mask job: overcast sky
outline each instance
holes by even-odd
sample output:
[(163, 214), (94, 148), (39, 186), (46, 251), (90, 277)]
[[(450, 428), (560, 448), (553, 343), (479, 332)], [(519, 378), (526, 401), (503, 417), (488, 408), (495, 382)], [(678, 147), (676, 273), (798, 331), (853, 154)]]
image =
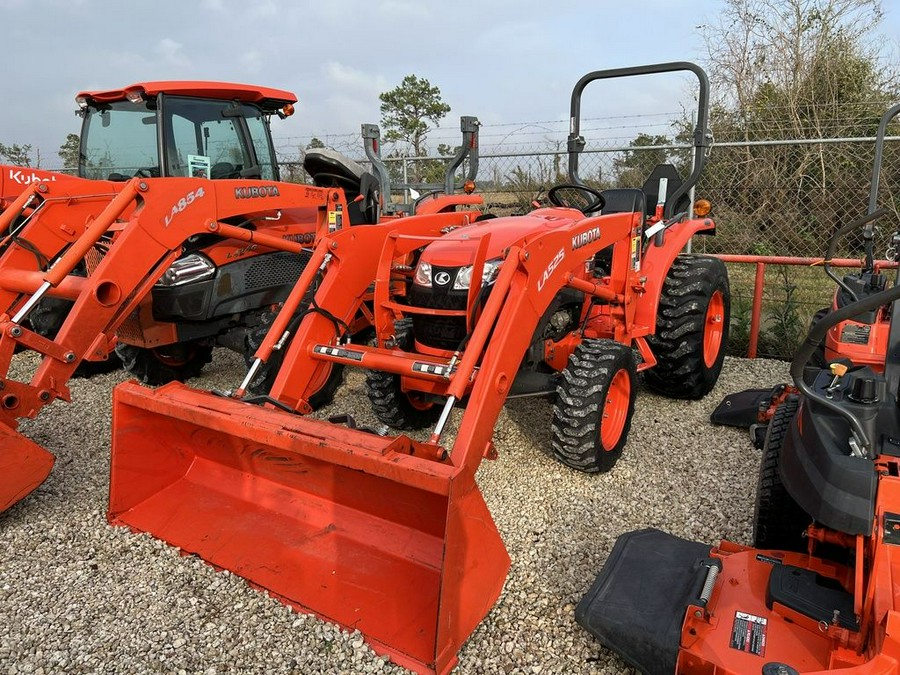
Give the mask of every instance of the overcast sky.
[[(695, 27), (718, 17), (722, 0), (481, 0), (317, 0), (116, 0), (0, 0), (0, 19), (5, 53), (0, 142), (30, 144), (41, 150), (43, 167), (54, 168), (60, 164), (56, 152), (67, 134), (79, 131), (73, 96), (82, 89), (114, 89), (142, 80), (191, 79), (231, 80), (292, 90), (300, 99), (295, 117), (273, 122), (280, 152), (286, 154), (313, 136), (358, 133), (360, 124), (380, 120), (378, 94), (399, 84), (405, 74), (415, 74), (438, 86), (452, 111), (441, 126), (458, 128), (459, 114), (478, 115), (497, 143), (507, 134), (564, 133), (563, 125), (547, 123), (567, 119), (570, 89), (581, 75), (592, 70), (675, 60), (702, 60), (704, 47)], [(670, 77), (651, 83), (606, 90), (591, 100), (585, 115), (622, 115), (656, 109), (674, 110), (685, 96), (686, 80)], [(900, 35), (900, 2), (888, 0), (885, 4), (885, 36)]]

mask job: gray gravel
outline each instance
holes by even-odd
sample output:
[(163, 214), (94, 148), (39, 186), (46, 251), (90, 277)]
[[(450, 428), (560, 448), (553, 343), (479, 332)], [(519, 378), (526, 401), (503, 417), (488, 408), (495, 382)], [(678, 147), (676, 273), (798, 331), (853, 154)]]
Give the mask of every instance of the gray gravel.
[[(357, 634), (294, 612), (230, 574), (217, 572), (195, 558), (184, 558), (160, 541), (106, 525), (111, 387), (124, 378), (122, 373), (72, 381), (73, 404), (57, 403), (20, 429), (59, 458), (50, 479), (27, 499), (0, 517), (0, 672), (130, 672), (402, 673), (406, 671), (375, 655)], [(714, 545), (721, 537), (748, 543), (759, 455), (743, 431), (711, 426), (707, 417), (724, 394), (753, 386), (768, 386), (787, 380), (786, 363), (728, 359), (718, 387), (702, 402), (672, 401), (641, 391), (626, 452), (610, 474), (589, 476), (570, 471), (549, 457), (550, 408), (544, 400), (528, 399), (509, 402), (494, 432), (499, 460), (484, 462), (477, 478), (513, 561), (500, 601), (460, 651), (459, 673), (618, 673), (630, 670), (574, 623), (574, 606), (596, 576), (619, 533), (649, 525)], [(221, 350), (195, 387), (235, 387), (243, 372), (241, 359)], [(358, 373), (347, 381), (331, 411), (353, 411), (362, 422), (371, 421)], [(20, 356), (15, 367), (28, 368), (29, 359)]]

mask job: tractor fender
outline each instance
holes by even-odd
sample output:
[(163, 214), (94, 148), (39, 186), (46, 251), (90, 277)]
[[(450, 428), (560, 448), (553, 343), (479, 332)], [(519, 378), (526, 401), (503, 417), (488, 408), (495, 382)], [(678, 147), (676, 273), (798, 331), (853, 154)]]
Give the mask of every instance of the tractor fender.
[(663, 284), (675, 259), (694, 235), (699, 233), (715, 232), (715, 222), (709, 218), (686, 220), (675, 224), (664, 230), (661, 245), (657, 245), (654, 237), (647, 245), (641, 264), (641, 276), (645, 279), (644, 292), (638, 301), (634, 320), (636, 325), (646, 326), (653, 330), (656, 325), (657, 312)]
[(475, 194), (461, 195), (457, 194), (451, 195), (441, 195), (437, 194), (430, 197), (426, 196), (416, 207), (415, 215), (425, 215), (445, 212), (454, 210), (456, 206), (479, 206), (484, 205), (484, 200), (482, 195), (473, 195)]

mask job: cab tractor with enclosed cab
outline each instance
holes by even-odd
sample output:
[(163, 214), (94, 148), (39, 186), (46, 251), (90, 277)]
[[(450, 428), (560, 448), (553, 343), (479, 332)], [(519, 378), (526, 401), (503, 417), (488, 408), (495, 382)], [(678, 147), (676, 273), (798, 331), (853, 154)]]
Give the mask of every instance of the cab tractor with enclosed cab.
[[(271, 136), (269, 118), (291, 116), (296, 97), (287, 91), (216, 82), (146, 82), (116, 90), (81, 92), (76, 98), (83, 118), (77, 174), (84, 179), (119, 182), (132, 177), (195, 177), (215, 180), (246, 178), (276, 181), (266, 188), (267, 208), (245, 216), (249, 226), (312, 247), (316, 236), (316, 215), (311, 211), (283, 210), (278, 198), (280, 176)], [(182, 254), (120, 327), (115, 350), (106, 363), (121, 361), (127, 370), (144, 383), (155, 384), (196, 376), (210, 359), (214, 346), (223, 346), (249, 356), (304, 267), (308, 253), (297, 255), (254, 244), (198, 236), (185, 243)], [(315, 161), (311, 151), (304, 165), (317, 186), (343, 189), (349, 206), (332, 214), (332, 227), (376, 222), (381, 216), (382, 200), (379, 180), (348, 158), (333, 152), (327, 164)], [(72, 304), (65, 299), (48, 298), (37, 304), (28, 321), (40, 334), (52, 338)], [(75, 273), (86, 274), (97, 265), (105, 250), (105, 238), (86, 257)], [(454, 168), (478, 146), (469, 134)], [(103, 361), (86, 361), (75, 371), (89, 373), (102, 368)], [(450, 194), (441, 205), (450, 209), (471, 197)], [(98, 186), (97, 191), (112, 199), (110, 190)], [(253, 194), (236, 194), (238, 198), (254, 198)], [(368, 323), (363, 315), (356, 324)]]
[[(713, 231), (713, 220), (673, 210), (700, 175), (707, 154), (708, 83), (704, 72), (692, 63), (674, 63), (590, 73), (580, 80), (573, 95), (569, 166), (572, 183), (551, 189), (552, 205), (520, 217), (486, 218), (466, 211), (421, 215), (335, 232), (324, 237), (258, 350), (244, 381), (228, 393), (205, 392), (174, 382), (153, 391), (129, 382), (115, 387), (109, 522), (148, 533), (247, 579), (293, 607), (360, 631), (375, 650), (420, 673), (447, 673), (457, 661), (456, 652), (500, 595), (510, 560), (474, 478), (483, 457), (494, 457), (493, 428), (506, 398), (532, 382), (520, 376), (524, 363), (539, 359), (563, 371), (558, 398), (569, 417), (556, 423), (567, 462), (589, 470), (609, 469), (624, 444), (637, 385), (634, 371), (656, 372), (660, 390), (695, 397), (708, 390), (720, 370), (728, 315), (728, 282), (715, 261), (678, 255), (692, 234)], [(641, 189), (601, 194), (577, 180), (581, 89), (595, 80), (676, 71), (693, 72), (699, 80), (700, 106), (695, 141), (695, 167), (690, 177), (647, 209)], [(386, 395), (402, 400), (402, 414), (425, 414), (435, 425), (426, 440), (374, 433), (356, 426), (350, 418), (311, 419), (312, 402), (338, 369), (349, 367), (378, 373)], [(417, 318), (449, 317), (465, 325), (465, 335), (446, 346), (427, 343), (442, 332), (417, 333)], [(370, 293), (376, 333), (375, 345), (348, 343), (347, 326)], [(462, 307), (428, 306), (414, 295), (426, 278), (467, 299)], [(280, 366), (266, 397), (247, 392), (256, 372), (276, 357)], [(465, 404), (461, 416), (450, 420), (456, 404)], [(533, 390), (546, 393), (546, 377)], [(635, 365), (632, 346), (644, 357)]]
[[(247, 200), (248, 211), (229, 222), (310, 247), (316, 242), (317, 208), (283, 208), (279, 170), (271, 137), (270, 117), (292, 115), (296, 98), (291, 92), (218, 82), (149, 82), (109, 91), (85, 91), (77, 96), (83, 119), (79, 157), (79, 176), (100, 180), (123, 181), (134, 176), (148, 178), (193, 177), (214, 180), (255, 179), (269, 182), (264, 188), (235, 188), (235, 198)], [(200, 234), (185, 242), (181, 254), (127, 319), (119, 325), (115, 352), (130, 373), (150, 385), (193, 377), (210, 361), (213, 348), (221, 345), (242, 353), (253, 349), (252, 336), (273, 314), (274, 308), (285, 298), (308, 260), (308, 252), (292, 253), (255, 244)], [(50, 300), (37, 306), (31, 323), (58, 325), (68, 306), (66, 302)], [(362, 195), (359, 183), (343, 186), (347, 202), (378, 201), (374, 190)], [(102, 243), (84, 259), (89, 274), (104, 254)], [(360, 215), (352, 222), (367, 222), (363, 214), (348, 208), (347, 215)]]

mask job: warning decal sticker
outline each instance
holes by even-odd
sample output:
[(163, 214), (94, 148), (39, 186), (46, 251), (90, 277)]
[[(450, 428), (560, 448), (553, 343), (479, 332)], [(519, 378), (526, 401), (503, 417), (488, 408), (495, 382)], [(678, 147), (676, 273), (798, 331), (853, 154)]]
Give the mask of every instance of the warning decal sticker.
[(736, 612), (732, 632), (730, 647), (745, 652), (754, 654), (758, 656), (764, 656), (765, 652), (767, 619), (747, 613)]

